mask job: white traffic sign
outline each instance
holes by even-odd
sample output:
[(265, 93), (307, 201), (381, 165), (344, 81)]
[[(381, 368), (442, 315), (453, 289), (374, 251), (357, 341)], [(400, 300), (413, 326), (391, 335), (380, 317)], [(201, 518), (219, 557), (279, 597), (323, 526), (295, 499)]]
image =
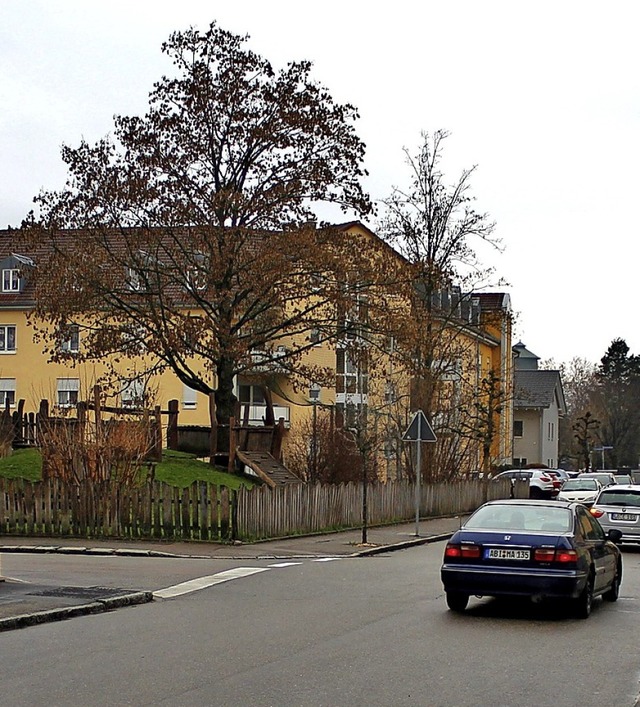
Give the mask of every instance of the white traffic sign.
[(418, 410), (414, 415), (407, 429), (402, 437), (402, 441), (423, 442), (436, 442), (437, 440), (436, 436), (432, 428), (422, 410)]

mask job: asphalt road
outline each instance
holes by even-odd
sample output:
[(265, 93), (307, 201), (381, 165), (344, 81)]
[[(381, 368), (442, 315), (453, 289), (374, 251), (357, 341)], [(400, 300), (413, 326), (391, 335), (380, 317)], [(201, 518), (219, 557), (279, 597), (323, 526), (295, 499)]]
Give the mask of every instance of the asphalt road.
[(439, 576), (442, 544), (436, 543), (366, 558), (266, 560), (68, 557), (23, 555), (3, 555), (3, 574), (37, 585), (44, 579), (77, 585), (150, 590), (168, 597), (171, 591), (185, 592), (151, 603), (0, 634), (0, 705), (98, 705), (361, 706), (476, 706), (630, 707), (637, 704), (639, 669), (637, 639), (640, 629), (640, 551), (624, 550), (625, 573), (620, 600), (614, 604), (598, 600), (587, 622), (567, 617), (560, 607), (473, 599), (466, 615), (447, 612)]

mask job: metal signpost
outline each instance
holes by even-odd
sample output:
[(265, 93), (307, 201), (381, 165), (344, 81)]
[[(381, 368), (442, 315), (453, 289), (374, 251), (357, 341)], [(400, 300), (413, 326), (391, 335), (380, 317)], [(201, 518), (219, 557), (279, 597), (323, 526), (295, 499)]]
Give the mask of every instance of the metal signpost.
[(417, 538), (419, 534), (420, 503), (421, 499), (421, 442), (436, 442), (436, 436), (434, 432), (422, 410), (418, 410), (414, 415), (407, 429), (402, 437), (403, 441), (415, 442), (417, 446), (416, 462), (417, 466), (416, 476), (415, 499), (415, 521), (416, 523), (415, 534)]

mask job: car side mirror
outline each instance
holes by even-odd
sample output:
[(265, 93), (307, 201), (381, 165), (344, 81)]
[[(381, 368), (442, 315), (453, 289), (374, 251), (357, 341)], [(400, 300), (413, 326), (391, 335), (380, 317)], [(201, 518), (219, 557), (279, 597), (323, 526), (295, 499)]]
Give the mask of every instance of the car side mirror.
[(608, 539), (615, 543), (617, 543), (621, 541), (622, 537), (622, 533), (620, 530), (611, 528), (608, 532), (607, 535)]

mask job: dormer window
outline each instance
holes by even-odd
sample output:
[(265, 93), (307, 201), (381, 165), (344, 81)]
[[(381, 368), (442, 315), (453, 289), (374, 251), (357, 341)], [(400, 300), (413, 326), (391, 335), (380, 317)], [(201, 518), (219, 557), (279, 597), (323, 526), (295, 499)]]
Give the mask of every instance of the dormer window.
[(20, 289), (20, 271), (16, 268), (2, 269), (2, 292), (18, 292)]
[(0, 260), (0, 293), (19, 293), (23, 291), (30, 270), (36, 267), (31, 258), (14, 253)]
[(128, 267), (126, 270), (126, 282), (127, 288), (131, 291), (138, 291), (142, 290), (142, 285), (140, 273), (135, 268)]

